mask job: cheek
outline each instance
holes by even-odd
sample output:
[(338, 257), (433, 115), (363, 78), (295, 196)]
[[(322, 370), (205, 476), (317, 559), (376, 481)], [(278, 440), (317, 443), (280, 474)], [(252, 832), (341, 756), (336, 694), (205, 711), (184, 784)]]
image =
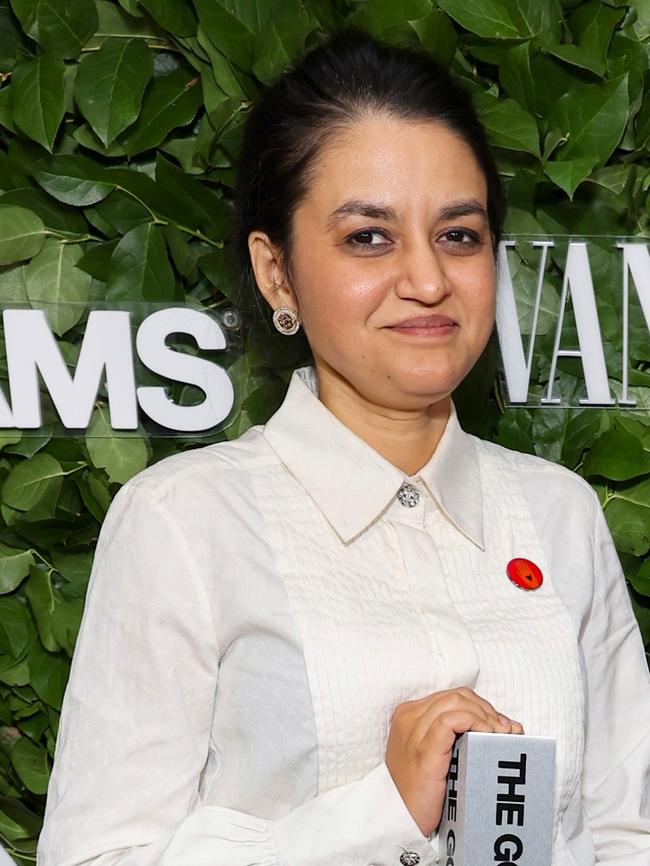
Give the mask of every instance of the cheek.
[(335, 327), (338, 323), (356, 321), (363, 322), (371, 315), (384, 297), (386, 289), (386, 277), (378, 271), (375, 275), (366, 268), (362, 269), (353, 267), (348, 263), (337, 265), (331, 262), (317, 272), (306, 270), (307, 279), (300, 283), (300, 300), (305, 316), (322, 324), (331, 322)]
[(492, 259), (458, 274), (456, 283), (461, 302), (467, 313), (473, 318), (478, 317), (479, 321), (489, 320), (493, 316), (496, 299), (496, 277)]

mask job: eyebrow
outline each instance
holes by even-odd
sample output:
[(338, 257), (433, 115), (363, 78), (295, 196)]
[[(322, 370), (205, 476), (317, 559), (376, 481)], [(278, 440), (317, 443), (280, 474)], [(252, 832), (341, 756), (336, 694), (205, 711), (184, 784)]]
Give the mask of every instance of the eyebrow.
[[(395, 208), (376, 203), (353, 199), (344, 202), (328, 216), (327, 223), (330, 228), (349, 215), (359, 215), (374, 219), (378, 219), (390, 222), (398, 220)], [(438, 219), (449, 220), (464, 216), (477, 214), (488, 220), (488, 214), (486, 208), (476, 199), (466, 199), (451, 203), (441, 208), (438, 214)]]

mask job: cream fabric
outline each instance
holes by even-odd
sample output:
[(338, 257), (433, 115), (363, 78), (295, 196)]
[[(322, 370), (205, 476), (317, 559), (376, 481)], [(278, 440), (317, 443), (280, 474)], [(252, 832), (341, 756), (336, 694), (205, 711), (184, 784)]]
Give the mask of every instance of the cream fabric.
[[(650, 862), (650, 679), (619, 563), (595, 494), (581, 478), (551, 463), (485, 443), (463, 432), (453, 413), (435, 454), (418, 473), (408, 478), (336, 419), (318, 399), (315, 370), (307, 366), (294, 372), (284, 403), (266, 425), (254, 427), (235, 441), (205, 446), (160, 461), (131, 480), (118, 492), (102, 527), (63, 709), (38, 856), (39, 866), (398, 866), (405, 850), (419, 854), (421, 866), (437, 863), (437, 840), (424, 838), (405, 806), (382, 759), (396, 703), (455, 686), (470, 686), (533, 732), (558, 739), (558, 769), (553, 866), (647, 866)], [(522, 592), (506, 579), (506, 562), (520, 555), (540, 565), (546, 579), (540, 591)], [(421, 491), (417, 506), (407, 509), (395, 497), (405, 479)]]

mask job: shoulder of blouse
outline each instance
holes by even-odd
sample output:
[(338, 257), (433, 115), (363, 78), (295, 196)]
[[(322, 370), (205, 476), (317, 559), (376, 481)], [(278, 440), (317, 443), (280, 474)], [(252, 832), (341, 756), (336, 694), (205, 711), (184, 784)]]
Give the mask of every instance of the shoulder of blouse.
[(189, 493), (209, 486), (213, 490), (236, 483), (241, 484), (245, 475), (259, 465), (274, 460), (274, 453), (266, 443), (262, 434), (262, 424), (250, 428), (237, 438), (195, 447), (165, 457), (131, 477), (120, 490), (141, 493), (156, 498), (182, 492)]
[(543, 490), (545, 500), (552, 501), (557, 498), (566, 503), (570, 501), (591, 511), (601, 508), (597, 494), (588, 482), (576, 472), (551, 460), (535, 455), (514, 450), (496, 443), (473, 437), (481, 462), (481, 455), (492, 457), (497, 466), (502, 465), (504, 470), (514, 470), (518, 475), (522, 483), (528, 488)]

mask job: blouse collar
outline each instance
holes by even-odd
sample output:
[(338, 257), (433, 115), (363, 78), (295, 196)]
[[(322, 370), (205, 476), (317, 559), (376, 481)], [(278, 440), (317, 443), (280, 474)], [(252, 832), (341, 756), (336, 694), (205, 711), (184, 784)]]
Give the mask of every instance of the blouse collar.
[(283, 402), (264, 427), (263, 432), (268, 443), (312, 498), (343, 542), (347, 543), (367, 528), (390, 506), (404, 481), (421, 481), (446, 515), (462, 533), (483, 550), (484, 544), (479, 462), (473, 438), (460, 427), (454, 405), (442, 436), (432, 457), (414, 476), (407, 476), (340, 421), (318, 398), (318, 385), (315, 367), (309, 365), (294, 370)]

